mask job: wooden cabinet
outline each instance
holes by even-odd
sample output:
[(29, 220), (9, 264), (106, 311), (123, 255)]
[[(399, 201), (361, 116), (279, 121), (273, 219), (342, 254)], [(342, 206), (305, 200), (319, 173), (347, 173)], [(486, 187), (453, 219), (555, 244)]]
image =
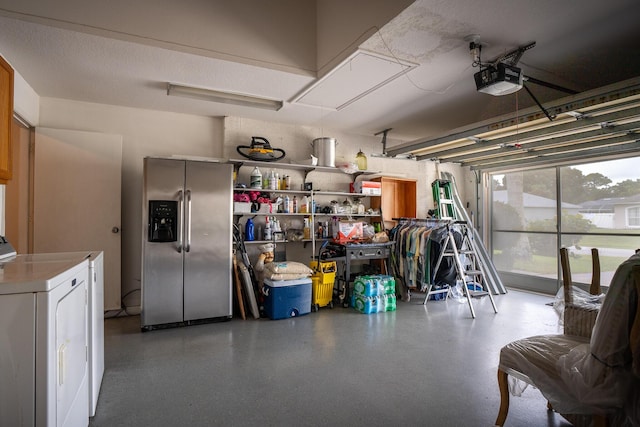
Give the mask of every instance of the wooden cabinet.
[(377, 177), (370, 180), (381, 183), (381, 197), (370, 200), (372, 209), (381, 209), (386, 230), (392, 228), (396, 222), (392, 218), (406, 217), (415, 218), (417, 213), (417, 180), (412, 179), (389, 177)]
[(13, 101), (14, 73), (12, 68), (0, 55), (0, 184), (3, 184), (12, 178), (12, 159), (11, 132), (13, 112)]

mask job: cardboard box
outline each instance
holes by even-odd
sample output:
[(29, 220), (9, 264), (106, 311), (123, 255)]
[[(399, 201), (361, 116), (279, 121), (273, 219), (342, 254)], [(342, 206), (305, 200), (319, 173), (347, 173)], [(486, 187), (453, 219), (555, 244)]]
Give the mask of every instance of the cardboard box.
[(342, 221), (342, 220), (338, 222), (338, 234), (337, 232), (336, 240), (343, 242), (346, 241), (361, 239), (363, 236), (363, 227), (362, 222), (348, 221)]
[(365, 181), (359, 181), (354, 184), (354, 188), (355, 192), (367, 195), (381, 195), (381, 182)]

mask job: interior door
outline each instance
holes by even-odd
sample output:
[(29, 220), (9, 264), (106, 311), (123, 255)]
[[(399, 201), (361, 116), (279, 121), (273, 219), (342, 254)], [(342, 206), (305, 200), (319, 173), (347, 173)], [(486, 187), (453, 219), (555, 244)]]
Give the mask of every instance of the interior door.
[(29, 222), (30, 194), (29, 187), (30, 183), (29, 152), (31, 133), (30, 129), (19, 122), (14, 118), (12, 124), (12, 156), (13, 178), (6, 183), (5, 190), (5, 227), (6, 237), (18, 253), (23, 254), (30, 252)]
[(122, 137), (117, 135), (49, 128), (36, 128), (34, 170), (34, 222), (33, 227), (34, 253), (86, 251), (104, 251), (104, 310), (120, 309), (121, 305), (121, 187)]

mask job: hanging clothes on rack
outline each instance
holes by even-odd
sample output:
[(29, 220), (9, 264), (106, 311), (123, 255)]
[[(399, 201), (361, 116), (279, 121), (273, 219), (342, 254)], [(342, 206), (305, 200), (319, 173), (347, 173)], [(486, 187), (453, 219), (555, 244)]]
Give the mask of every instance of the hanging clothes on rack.
[[(451, 286), (455, 285), (457, 277), (457, 273), (454, 260), (450, 257), (444, 257), (441, 261), (440, 266), (433, 277), (430, 276), (430, 282), (426, 284), (433, 284), (439, 287), (447, 285)], [(444, 245), (448, 235), (447, 227), (440, 227), (431, 234), (429, 243), (430, 265), (433, 272), (442, 251), (446, 250), (451, 251), (453, 242), (448, 242), (446, 248)], [(463, 236), (458, 230), (452, 227), (452, 233), (456, 247), (461, 247)]]
[[(440, 249), (431, 242), (440, 242), (446, 233), (437, 233), (438, 230), (445, 230), (449, 220), (406, 218), (392, 218), (398, 223), (389, 233), (390, 237), (395, 243), (392, 258), (392, 265), (395, 276), (404, 288), (401, 296), (410, 298), (410, 290), (418, 290), (424, 292), (428, 285), (434, 283), (432, 275), (434, 264), (440, 253)], [(436, 231), (437, 239), (431, 237)], [(435, 256), (431, 253), (436, 251)]]

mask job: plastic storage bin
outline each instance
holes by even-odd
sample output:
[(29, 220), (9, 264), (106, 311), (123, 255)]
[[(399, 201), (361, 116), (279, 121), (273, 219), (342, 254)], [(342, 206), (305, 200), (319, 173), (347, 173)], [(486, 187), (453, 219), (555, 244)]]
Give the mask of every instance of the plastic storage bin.
[(265, 278), (263, 289), (265, 314), (272, 319), (281, 319), (299, 316), (310, 313), (311, 307), (312, 285), (311, 278), (303, 278), (305, 279), (274, 281)]
[(333, 291), (337, 266), (335, 261), (325, 262), (319, 262), (314, 260), (310, 262), (310, 268), (314, 270), (314, 273), (312, 277), (312, 310), (315, 311), (320, 307), (328, 306), (333, 309)]

